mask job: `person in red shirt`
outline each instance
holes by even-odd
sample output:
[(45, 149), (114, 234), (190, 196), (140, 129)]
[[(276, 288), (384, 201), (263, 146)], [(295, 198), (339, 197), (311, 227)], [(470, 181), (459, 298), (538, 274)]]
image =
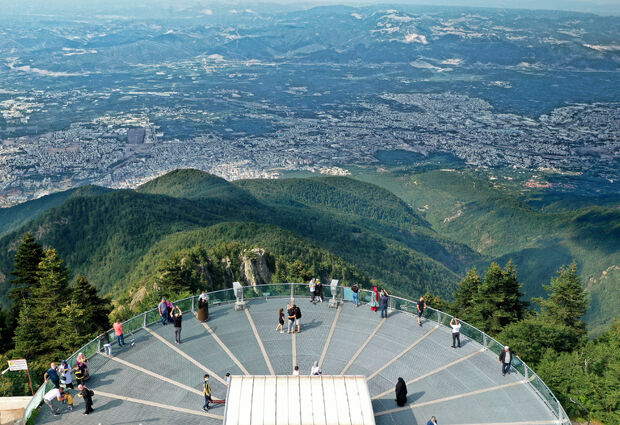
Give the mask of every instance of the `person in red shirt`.
[(121, 347), (125, 345), (124, 338), (123, 327), (120, 321), (120, 319), (117, 319), (113, 326), (117, 339), (117, 343), (119, 347)]

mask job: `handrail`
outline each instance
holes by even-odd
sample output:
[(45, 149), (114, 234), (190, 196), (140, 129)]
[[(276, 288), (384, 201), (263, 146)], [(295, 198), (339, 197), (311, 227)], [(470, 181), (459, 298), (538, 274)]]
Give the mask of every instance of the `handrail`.
[[(525, 378), (526, 382), (550, 409), (559, 420), (562, 425), (570, 425), (571, 423), (564, 409), (559, 401), (548, 387), (526, 363), (519, 359), (518, 360), (523, 366), (523, 373), (518, 369), (519, 363), (513, 368)], [(276, 283), (270, 284), (243, 286), (244, 294), (247, 289), (255, 292), (259, 289), (271, 287), (289, 287), (289, 291), (273, 295), (262, 292), (260, 297), (244, 297), (249, 299), (263, 297), (268, 298), (306, 296), (306, 294), (295, 294), (295, 288), (307, 286), (307, 283)], [(466, 327), (461, 332), (471, 339), (472, 335), (466, 335), (472, 331), (482, 338), (481, 343), (486, 351), (494, 344), (499, 348), (504, 345), (482, 331), (466, 322), (459, 320)], [(131, 328), (134, 322), (140, 322), (141, 326), (130, 330), (131, 333), (158, 321), (158, 313), (154, 320), (149, 320), (149, 315), (159, 311), (155, 308), (137, 315), (123, 322), (123, 326)], [(236, 301), (233, 288), (219, 290), (208, 292), (211, 302), (224, 303)], [(90, 352), (86, 357), (90, 358), (96, 353), (100, 352), (99, 337), (96, 337), (78, 350), (67, 359), (72, 366), (75, 358), (81, 352)], [(27, 406), (24, 421), (27, 422), (33, 411), (41, 402), (47, 383), (43, 383), (38, 389), (35, 395)], [(400, 302), (404, 305), (411, 304), (415, 305), (416, 301), (392, 295), (389, 295), (390, 301), (389, 305), (392, 310), (398, 310), (411, 315), (408, 309), (399, 308), (396, 304)], [(454, 316), (428, 306), (424, 309), (433, 313), (439, 326), (447, 327), (443, 322), (442, 318), (453, 318)], [(198, 294), (172, 302), (176, 305), (190, 303), (193, 312)], [(337, 285), (337, 295), (340, 300), (344, 300), (346, 286)], [(360, 292), (370, 294), (374, 292), (360, 288)], [(323, 288), (331, 292), (331, 285), (324, 285)], [(552, 402), (543, 394), (541, 390), (547, 392)], [(229, 292), (231, 297), (219, 297)], [(540, 389), (535, 386), (534, 381), (543, 387)], [(425, 312), (425, 317), (428, 318), (429, 314)], [(114, 330), (109, 328), (108, 333)]]

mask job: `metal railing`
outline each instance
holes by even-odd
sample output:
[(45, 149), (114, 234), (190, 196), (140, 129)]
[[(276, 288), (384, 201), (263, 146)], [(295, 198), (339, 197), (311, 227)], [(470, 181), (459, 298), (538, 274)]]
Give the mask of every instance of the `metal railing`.
[[(553, 393), (534, 371), (516, 356), (511, 363), (514, 368), (524, 379), (554, 414), (561, 425), (572, 425), (561, 404)], [(308, 283), (279, 283), (243, 287), (243, 299), (272, 298), (301, 298), (309, 296)], [(480, 344), (486, 349), (499, 355), (504, 346), (493, 338), (471, 325), (459, 319), (461, 326), (461, 334)], [(154, 308), (138, 315), (122, 323), (124, 334), (130, 334), (150, 325), (160, 321), (158, 309)], [(417, 302), (400, 297), (389, 295), (389, 309), (396, 310), (417, 316)], [(331, 285), (322, 285), (323, 300), (326, 301), (334, 296), (340, 301), (352, 301), (352, 290), (348, 287), (338, 285), (334, 294)], [(210, 305), (216, 305), (235, 302), (237, 298), (233, 288), (208, 292)], [(78, 354), (83, 352), (87, 359), (102, 350), (99, 338), (95, 338), (82, 347), (66, 360), (73, 367)], [(440, 326), (448, 327), (453, 316), (430, 307), (426, 307), (423, 314), (424, 318), (436, 322)], [(33, 411), (41, 404), (48, 384), (44, 383), (38, 389), (26, 408), (25, 421), (29, 419)], [(185, 311), (195, 311), (198, 305), (198, 295), (179, 300), (172, 303)], [(369, 303), (373, 292), (365, 289), (360, 289), (359, 297), (360, 303)], [(113, 337), (115, 332), (111, 329), (107, 331)], [(115, 338), (110, 338), (113, 344)]]

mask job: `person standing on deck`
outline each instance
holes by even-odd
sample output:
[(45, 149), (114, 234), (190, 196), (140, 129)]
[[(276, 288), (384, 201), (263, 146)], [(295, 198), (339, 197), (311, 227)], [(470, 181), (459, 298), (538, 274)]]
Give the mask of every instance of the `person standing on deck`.
[(510, 369), (512, 360), (514, 356), (519, 357), (508, 347), (510, 346), (505, 346), (503, 351), (500, 353), (499, 358), (499, 362), (502, 366), (502, 375), (504, 376), (508, 373), (510, 373)]
[(460, 333), (461, 323), (456, 318), (452, 318), (450, 322), (450, 325), (452, 329), (452, 348), (457, 348), (455, 343), (458, 343), (458, 348), (462, 347), (461, 346), (460, 339)]
[(57, 371), (57, 367), (55, 362), (52, 362), (49, 369), (45, 372), (44, 377), (44, 382), (47, 382), (49, 380), (52, 382), (55, 388), (60, 388), (60, 378)]
[(175, 337), (175, 341), (177, 344), (181, 344), (181, 340), (182, 320), (182, 313), (181, 309), (177, 306), (175, 307), (178, 313), (172, 312), (173, 317), (174, 329)]
[(355, 307), (359, 307), (359, 288), (357, 284), (355, 282), (352, 287), (351, 286), (353, 302)]
[(276, 328), (276, 332), (279, 331), (280, 333), (284, 333), (283, 328), (283, 327), (285, 320), (284, 309), (281, 308), (278, 313), (278, 324)]
[(107, 331), (106, 331), (100, 335), (99, 338), (106, 354), (107, 356), (111, 356), (112, 354), (112, 350), (109, 336)]
[(312, 278), (309, 283), (310, 298), (310, 302), (315, 303), (316, 282), (316, 278)]
[[(199, 309), (203, 309), (202, 310), (204, 314), (204, 321), (207, 321), (209, 317), (208, 306), (209, 296), (204, 289), (199, 297), (198, 302)], [(201, 316), (203, 315), (198, 315)]]
[(407, 389), (406, 384), (402, 377), (399, 377), (395, 388), (397, 406), (402, 407), (406, 404), (407, 400)]
[(168, 319), (168, 312), (165, 298), (162, 297), (161, 301), (158, 306), (158, 309), (161, 320), (161, 323), (164, 327), (167, 323)]
[(424, 301), (424, 297), (420, 297), (419, 301), (417, 303), (418, 323), (421, 328), (422, 324), (421, 319), (426, 305)]
[(116, 336), (117, 340), (117, 344), (120, 348), (121, 347), (125, 345), (124, 338), (123, 326), (122, 325), (120, 319), (117, 319), (113, 326)]
[(316, 290), (315, 288), (316, 293), (316, 297), (318, 297), (320, 303), (324, 302), (323, 301), (322, 284), (320, 280), (321, 279), (316, 279)]
[(295, 311), (294, 304), (288, 304), (287, 306), (288, 328), (287, 332), (289, 335), (292, 331), (294, 334), (295, 316), (296, 316)]
[(93, 406), (92, 408), (93, 402), (92, 397), (94, 396), (94, 392), (88, 388), (85, 384), (82, 384), (78, 386), (78, 390), (80, 390), (80, 394), (83, 399), (84, 399), (85, 403), (85, 411), (82, 415), (87, 415), (93, 412), (94, 411)]
[(373, 291), (371, 294), (371, 298), (369, 304), (371, 308), (371, 310), (375, 312), (378, 310), (379, 302), (379, 293), (377, 287), (375, 287), (377, 286), (373, 287)]
[(387, 312), (389, 299), (389, 295), (385, 289), (382, 289), (381, 292), (380, 302), (381, 312), (381, 318), (387, 318)]
[(209, 381), (209, 375), (205, 373), (204, 377), (203, 388), (203, 392), (205, 399), (205, 403), (203, 406), (203, 410), (207, 412), (209, 411), (209, 405), (212, 401), (211, 396), (211, 389)]
[(295, 316), (295, 325), (297, 328), (297, 333), (300, 333), (300, 329), (301, 325), (300, 324), (300, 320), (302, 316), (301, 310), (300, 310), (299, 306), (294, 305), (293, 308), (294, 308)]

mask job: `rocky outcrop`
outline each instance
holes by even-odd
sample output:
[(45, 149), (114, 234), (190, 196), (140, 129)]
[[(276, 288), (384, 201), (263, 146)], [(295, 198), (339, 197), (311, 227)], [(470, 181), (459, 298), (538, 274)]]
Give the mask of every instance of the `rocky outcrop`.
[(260, 248), (256, 248), (249, 250), (244, 250), (240, 255), (240, 275), (245, 282), (245, 284), (253, 286), (271, 283), (271, 272), (269, 269), (266, 259), (266, 253), (264, 249)]

